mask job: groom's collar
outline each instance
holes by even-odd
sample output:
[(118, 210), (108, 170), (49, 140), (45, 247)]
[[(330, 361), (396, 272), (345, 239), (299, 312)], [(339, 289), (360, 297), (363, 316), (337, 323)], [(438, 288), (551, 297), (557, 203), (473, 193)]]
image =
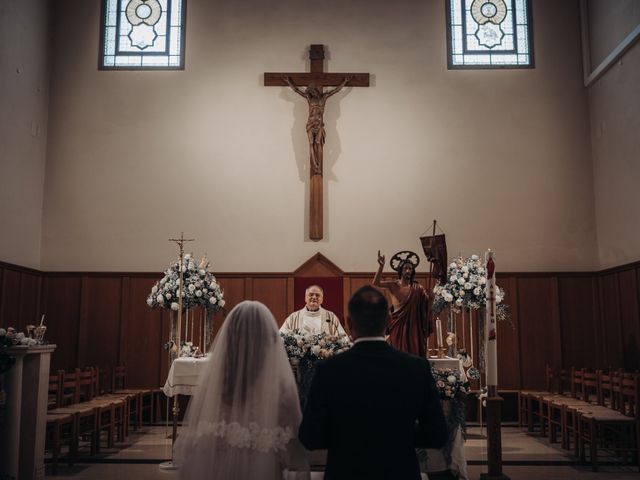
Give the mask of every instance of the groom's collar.
[(360, 337), (356, 339), (353, 343), (355, 344), (353, 345), (363, 342), (369, 342), (380, 341), (384, 342), (385, 340), (386, 339), (382, 336), (374, 336), (370, 337)]

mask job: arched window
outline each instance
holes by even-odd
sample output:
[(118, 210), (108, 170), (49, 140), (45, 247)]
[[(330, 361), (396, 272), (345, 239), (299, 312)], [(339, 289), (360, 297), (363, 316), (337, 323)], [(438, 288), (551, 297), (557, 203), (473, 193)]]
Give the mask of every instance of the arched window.
[(101, 32), (100, 69), (184, 69), (185, 0), (103, 0)]
[(531, 11), (529, 0), (446, 0), (447, 11), (448, 55), (448, 65), (450, 69), (465, 68), (534, 68), (531, 20)]

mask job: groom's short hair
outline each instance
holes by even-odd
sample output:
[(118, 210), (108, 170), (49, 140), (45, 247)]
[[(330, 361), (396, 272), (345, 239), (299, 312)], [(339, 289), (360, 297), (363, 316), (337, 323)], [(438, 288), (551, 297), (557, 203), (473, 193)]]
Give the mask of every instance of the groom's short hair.
[(352, 325), (354, 326), (360, 336), (375, 336), (384, 335), (388, 320), (388, 304), (386, 299), (380, 291), (371, 286), (364, 286), (357, 290), (350, 299), (348, 305), (348, 310)]

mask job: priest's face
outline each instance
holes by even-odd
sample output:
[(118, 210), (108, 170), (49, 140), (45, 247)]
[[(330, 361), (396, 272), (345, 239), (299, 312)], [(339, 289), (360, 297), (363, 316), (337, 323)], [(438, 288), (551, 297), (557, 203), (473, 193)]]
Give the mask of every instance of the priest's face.
[(323, 301), (323, 294), (321, 289), (316, 286), (312, 286), (306, 290), (305, 295), (305, 303), (308, 310), (314, 311), (319, 309)]

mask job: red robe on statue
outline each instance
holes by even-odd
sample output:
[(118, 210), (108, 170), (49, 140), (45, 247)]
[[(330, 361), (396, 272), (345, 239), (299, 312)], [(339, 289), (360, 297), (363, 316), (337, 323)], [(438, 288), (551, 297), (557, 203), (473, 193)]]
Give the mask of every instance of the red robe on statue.
[(410, 293), (406, 300), (397, 310), (391, 309), (391, 319), (387, 331), (389, 336), (388, 343), (395, 349), (419, 356), (423, 358), (426, 357), (426, 341), (431, 332), (431, 325), (428, 316), (428, 295), (425, 289), (417, 282), (412, 282)]

